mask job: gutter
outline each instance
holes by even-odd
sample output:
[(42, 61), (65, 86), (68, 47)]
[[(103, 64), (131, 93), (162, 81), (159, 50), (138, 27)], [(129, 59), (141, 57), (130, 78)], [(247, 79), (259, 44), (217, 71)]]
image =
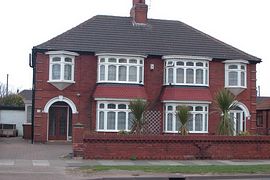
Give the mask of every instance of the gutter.
[(32, 88), (32, 108), (31, 123), (32, 123), (31, 130), (31, 143), (34, 144), (34, 119), (35, 115), (34, 117), (35, 109), (35, 94), (36, 78), (36, 55), (37, 51), (34, 47), (32, 50), (32, 56), (30, 53), (29, 58), (29, 66), (33, 69), (33, 73)]

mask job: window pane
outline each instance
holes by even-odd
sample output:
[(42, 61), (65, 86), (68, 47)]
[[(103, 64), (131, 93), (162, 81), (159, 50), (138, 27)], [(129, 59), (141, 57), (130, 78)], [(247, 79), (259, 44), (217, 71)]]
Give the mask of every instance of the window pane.
[(126, 130), (126, 113), (124, 112), (119, 112), (118, 115), (118, 130)]
[(104, 108), (104, 104), (102, 102), (99, 106), (100, 109), (103, 109)]
[(201, 106), (196, 106), (195, 111), (203, 111), (203, 107)]
[(230, 72), (228, 73), (229, 77), (229, 86), (237, 86), (238, 84), (238, 76), (237, 78), (238, 74), (237, 72)]
[(53, 64), (52, 67), (52, 79), (55, 80), (59, 80), (60, 78), (60, 74), (61, 74), (60, 70), (61, 68), (60, 64)]
[(208, 70), (205, 70), (205, 84), (208, 84)]
[(65, 58), (65, 62), (72, 62), (72, 59), (67, 57)]
[(32, 106), (27, 106), (27, 123), (31, 123), (32, 117)]
[(118, 109), (126, 109), (126, 105), (124, 104), (119, 104), (118, 107)]
[(116, 66), (112, 65), (109, 65), (108, 68), (108, 80), (112, 81), (116, 81)]
[(100, 67), (100, 80), (103, 81), (105, 80), (105, 67), (106, 66), (102, 65)]
[(64, 67), (64, 80), (71, 80), (72, 78), (71, 79), (72, 71), (72, 65), (70, 64), (65, 64)]
[(188, 118), (188, 121), (187, 126), (189, 131), (193, 131), (193, 116), (191, 113)]
[(169, 68), (168, 71), (168, 83), (173, 83), (173, 68)]
[(167, 131), (173, 131), (173, 114), (172, 113), (168, 113), (167, 116)]
[(241, 69), (244, 70), (245, 70), (245, 66), (243, 65), (241, 65)]
[(196, 84), (203, 84), (203, 70), (201, 69), (197, 69), (196, 72)]
[(101, 130), (105, 129), (104, 128), (104, 112), (99, 112), (99, 121), (98, 128)]
[(197, 64), (196, 62), (196, 66), (198, 66), (203, 67), (203, 63), (202, 62), (198, 62)]
[(119, 59), (119, 63), (127, 63), (127, 59)]
[(143, 74), (143, 68), (141, 66), (139, 69), (139, 82), (141, 83), (142, 82)]
[(108, 109), (116, 109), (116, 105), (114, 104), (108, 104)]
[(227, 68), (232, 69), (238, 69), (238, 66), (236, 65), (229, 65), (229, 67)]
[(115, 130), (115, 112), (108, 112), (107, 117), (107, 129), (110, 130)]
[(101, 62), (105, 62), (105, 58), (101, 58), (100, 61)]
[(130, 112), (129, 111), (128, 118), (128, 129), (131, 130), (133, 123), (134, 115)]
[(59, 57), (55, 57), (51, 60), (54, 62), (58, 62), (61, 61), (61, 58)]
[(136, 64), (137, 64), (137, 60), (135, 59), (131, 59), (130, 58), (129, 63)]
[(175, 131), (179, 131), (180, 127), (180, 121), (178, 116), (176, 114), (176, 118), (175, 127), (176, 128)]
[(167, 109), (168, 111), (172, 111), (173, 109), (173, 107), (172, 106), (168, 106)]
[(241, 86), (245, 86), (245, 72), (241, 72)]
[(116, 59), (114, 58), (110, 58), (109, 57), (108, 62), (116, 62)]
[(203, 129), (203, 115), (201, 114), (196, 114), (195, 117), (195, 131), (202, 131)]
[(194, 81), (194, 74), (193, 69), (187, 69), (186, 72), (186, 83), (193, 83)]
[(176, 72), (176, 83), (184, 83), (184, 69), (180, 68), (178, 68)]
[(126, 81), (127, 73), (127, 67), (125, 66), (119, 66), (119, 78), (118, 76), (119, 80), (120, 81)]
[(179, 66), (184, 66), (184, 62), (180, 61), (179, 60), (176, 64)]
[(187, 62), (186, 65), (189, 66), (194, 66), (194, 63), (192, 62)]
[(205, 122), (205, 127), (204, 131), (207, 131), (208, 127), (208, 117), (206, 113), (205, 115), (205, 119), (204, 124)]
[(132, 66), (130, 67), (129, 68), (129, 81), (136, 82), (137, 80), (137, 67), (133, 66)]

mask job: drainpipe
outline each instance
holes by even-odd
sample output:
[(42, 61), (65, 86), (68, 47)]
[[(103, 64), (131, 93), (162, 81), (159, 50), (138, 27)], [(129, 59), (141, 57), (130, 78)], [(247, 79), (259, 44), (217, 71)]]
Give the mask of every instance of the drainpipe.
[(32, 51), (32, 56), (30, 53), (29, 58), (29, 65), (33, 70), (32, 88), (32, 108), (31, 123), (32, 123), (31, 130), (31, 143), (34, 144), (34, 121), (35, 105), (35, 92), (36, 76), (36, 54), (37, 52), (35, 48), (33, 48)]

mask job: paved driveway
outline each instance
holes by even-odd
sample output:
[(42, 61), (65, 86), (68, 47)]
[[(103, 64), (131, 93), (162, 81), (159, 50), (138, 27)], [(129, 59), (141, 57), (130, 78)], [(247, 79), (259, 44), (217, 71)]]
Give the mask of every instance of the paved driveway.
[(43, 144), (39, 143), (31, 144), (30, 140), (25, 140), (20, 137), (15, 137), (10, 138), (0, 137), (0, 159), (15, 159), (36, 160), (56, 160), (62, 157), (68, 156), (72, 151), (72, 146), (70, 142), (70, 144), (62, 143), (49, 143)]

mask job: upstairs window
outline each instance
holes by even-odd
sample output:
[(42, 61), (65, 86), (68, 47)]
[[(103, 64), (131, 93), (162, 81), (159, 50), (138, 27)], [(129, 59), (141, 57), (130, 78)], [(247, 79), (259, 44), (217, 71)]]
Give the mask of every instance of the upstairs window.
[(143, 80), (144, 64), (143, 58), (137, 57), (126, 57), (106, 56), (99, 56), (98, 69), (99, 74), (98, 72), (99, 77), (98, 78), (98, 82), (122, 83), (126, 83), (143, 84)]
[(199, 60), (186, 59), (178, 58), (180, 59), (175, 58), (171, 59), (166, 59), (165, 57), (165, 77), (164, 81), (166, 85), (181, 85), (202, 86), (208, 86), (208, 82), (209, 64), (208, 60), (203, 60), (197, 59)]
[(62, 90), (74, 83), (76, 82), (74, 80), (75, 56), (79, 56), (79, 54), (73, 52), (63, 51), (50, 51), (45, 53), (49, 55), (49, 78), (48, 82), (50, 83), (60, 90)]
[(225, 65), (225, 87), (237, 87), (246, 88), (246, 80), (247, 72), (246, 67), (247, 69), (246, 63), (240, 62), (235, 62), (235, 64), (232, 60), (232, 62), (227, 62)]
[(60, 55), (50, 55), (50, 70), (49, 81), (58, 81), (69, 82), (74, 81), (74, 62), (75, 56), (73, 56), (62, 54), (58, 54)]

